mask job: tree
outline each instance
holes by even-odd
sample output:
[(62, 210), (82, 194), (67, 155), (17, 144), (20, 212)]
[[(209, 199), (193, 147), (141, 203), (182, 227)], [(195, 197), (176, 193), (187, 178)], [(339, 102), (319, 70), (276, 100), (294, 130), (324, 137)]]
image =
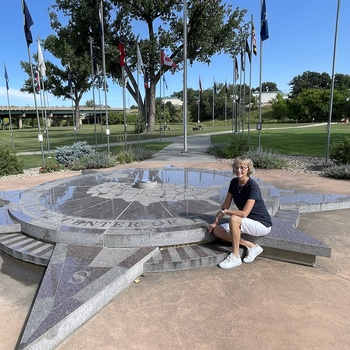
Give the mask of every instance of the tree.
[(277, 93), (276, 98), (271, 99), (271, 103), (272, 107), (273, 117), (279, 122), (287, 117), (288, 112), (288, 108), (287, 101), (283, 96), (281, 93)]
[[(106, 71), (107, 75), (117, 82), (122, 83), (122, 69), (119, 63), (118, 43), (123, 43), (126, 55), (124, 69), (128, 79), (127, 90), (139, 105), (142, 115), (148, 119), (148, 131), (154, 131), (155, 121), (155, 106), (156, 86), (162, 74), (168, 71), (174, 72), (173, 68), (160, 64), (160, 51), (164, 50), (176, 64), (176, 70), (182, 70), (183, 54), (183, 28), (182, 1), (176, 0), (151, 1), (147, 0), (111, 0), (103, 1), (104, 11), (103, 16), (104, 20)], [(99, 2), (95, 0), (56, 0), (50, 11), (51, 26), (56, 33), (45, 40), (44, 47), (60, 60), (63, 70), (53, 64), (50, 72), (55, 78), (48, 77), (48, 84), (53, 95), (73, 99), (77, 109), (83, 93), (92, 87), (90, 67), (90, 37), (93, 44), (94, 54), (101, 68), (101, 47), (99, 21)], [(243, 39), (248, 31), (249, 24), (242, 26), (246, 10), (233, 9), (232, 6), (220, 1), (206, 1), (188, 0), (188, 19), (187, 56), (190, 64), (196, 61), (210, 63), (212, 56), (221, 53), (236, 55)], [(149, 87), (145, 92), (145, 98), (142, 99), (143, 83), (139, 86), (133, 74), (137, 67), (137, 42), (138, 40), (144, 65), (144, 77)], [(67, 81), (66, 66), (70, 63), (75, 80), (71, 95), (67, 88), (62, 87), (62, 82)], [(139, 41), (137, 34), (144, 36)]]
[[(296, 98), (290, 100), (289, 105), (290, 116), (297, 121), (302, 122), (313, 122), (311, 121), (319, 122), (328, 120), (330, 104), (330, 90), (312, 89), (303, 90)], [(339, 120), (347, 113), (348, 108), (346, 98), (338, 90), (334, 90), (333, 99), (332, 117)]]
[(291, 87), (291, 93), (289, 97), (294, 98), (304, 90), (309, 89), (330, 89), (331, 83), (331, 79), (328, 73), (322, 73), (307, 71), (300, 75), (294, 77), (289, 84)]
[[(113, 31), (114, 44), (119, 39), (124, 43), (128, 58), (125, 67), (126, 73), (130, 79), (127, 89), (136, 101), (140, 98), (140, 89), (132, 75), (136, 67), (136, 41), (130, 37), (131, 27), (135, 20), (145, 27), (140, 31), (144, 36), (147, 32), (147, 37), (142, 38), (139, 42), (143, 60), (146, 80), (149, 84), (149, 88), (145, 92), (145, 99), (141, 104), (142, 115), (146, 115), (146, 105), (148, 109), (148, 125), (149, 131), (154, 131), (155, 111), (155, 91), (161, 75), (169, 71), (175, 72), (170, 66), (160, 66), (160, 52), (163, 48), (175, 63), (178, 70), (182, 69), (183, 55), (183, 26), (182, 1), (174, 0), (165, 0), (161, 2), (154, 2), (146, 0), (133, 0), (128, 2), (121, 0), (112, 0), (116, 8), (116, 18), (113, 23), (114, 33)], [(213, 55), (224, 52), (233, 55), (237, 53), (242, 39), (235, 31), (243, 34), (243, 30), (239, 30), (246, 11), (233, 10), (231, 5), (222, 4), (218, 1), (202, 1), (188, 0), (188, 19), (187, 56), (190, 64), (197, 60), (209, 64)], [(114, 71), (113, 76), (119, 78), (119, 71)]]
[[(47, 79), (45, 82), (45, 89), (57, 97), (65, 99), (70, 99), (74, 102), (75, 110), (75, 125), (80, 126), (80, 116), (79, 105), (84, 93), (90, 90), (92, 85), (91, 72), (90, 36), (93, 31), (98, 32), (98, 14), (99, 4), (95, 1), (91, 0), (77, 1), (69, 1), (56, 0), (56, 4), (52, 6), (49, 12), (50, 24), (55, 33), (47, 37), (42, 43), (44, 48), (52, 54), (58, 63), (56, 64), (46, 59), (46, 71)], [(25, 91), (32, 91), (30, 78), (25, 83), (22, 89)], [(28, 63), (21, 62), (23, 68), (29, 74), (30, 68)], [(62, 11), (64, 16), (58, 17), (58, 11)], [(74, 8), (74, 11), (70, 11), (70, 7)], [(97, 14), (95, 20), (93, 14)]]
[(278, 91), (277, 84), (273, 82), (263, 82), (262, 85), (262, 91), (265, 92)]

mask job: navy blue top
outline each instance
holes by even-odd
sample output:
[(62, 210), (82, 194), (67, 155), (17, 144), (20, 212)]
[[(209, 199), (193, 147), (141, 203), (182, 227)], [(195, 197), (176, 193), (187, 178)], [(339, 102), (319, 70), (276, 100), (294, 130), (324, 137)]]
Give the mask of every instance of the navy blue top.
[(235, 204), (239, 210), (243, 210), (244, 206), (249, 198), (255, 200), (255, 202), (251, 211), (247, 217), (253, 220), (257, 221), (261, 223), (267, 227), (271, 227), (272, 225), (270, 214), (269, 214), (262, 197), (259, 185), (250, 177), (248, 181), (243, 187), (239, 186), (238, 180), (237, 176), (231, 180), (228, 192), (232, 194), (233, 200)]

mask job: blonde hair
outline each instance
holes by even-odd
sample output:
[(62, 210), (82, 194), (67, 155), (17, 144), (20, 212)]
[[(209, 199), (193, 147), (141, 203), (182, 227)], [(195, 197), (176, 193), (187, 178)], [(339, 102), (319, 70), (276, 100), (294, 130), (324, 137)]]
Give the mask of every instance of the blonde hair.
[(242, 157), (236, 157), (233, 162), (232, 167), (234, 169), (241, 164), (241, 165), (249, 167), (248, 168), (248, 176), (252, 175), (253, 174), (255, 170), (253, 165), (253, 161), (249, 158), (244, 157), (240, 156)]

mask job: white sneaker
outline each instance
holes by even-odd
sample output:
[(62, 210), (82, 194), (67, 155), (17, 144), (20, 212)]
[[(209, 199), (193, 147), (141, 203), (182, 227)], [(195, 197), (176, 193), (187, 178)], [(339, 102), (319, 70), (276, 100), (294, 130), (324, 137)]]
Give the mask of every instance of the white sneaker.
[(219, 267), (225, 269), (229, 269), (238, 266), (242, 264), (242, 260), (241, 259), (236, 257), (233, 253), (230, 253), (220, 264), (219, 262)]
[(243, 260), (245, 263), (249, 263), (254, 261), (256, 257), (262, 253), (263, 252), (263, 248), (257, 244), (256, 243), (256, 247), (252, 248), (248, 248), (247, 250), (247, 254)]

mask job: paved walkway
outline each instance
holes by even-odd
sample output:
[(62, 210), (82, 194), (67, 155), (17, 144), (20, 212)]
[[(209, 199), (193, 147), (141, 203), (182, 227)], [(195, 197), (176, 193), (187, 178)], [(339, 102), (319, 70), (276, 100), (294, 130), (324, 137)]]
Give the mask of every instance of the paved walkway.
[[(308, 267), (260, 258), (251, 265), (245, 264), (236, 269), (223, 270), (214, 266), (193, 270), (170, 272), (141, 276), (138, 283), (133, 284), (61, 344), (57, 349), (237, 349), (245, 348), (266, 349), (350, 349), (350, 336), (348, 330), (350, 326), (350, 240), (349, 236), (350, 210), (342, 210), (302, 215), (300, 222), (300, 229), (332, 247), (332, 258), (318, 258), (316, 267)], [(0, 321), (0, 349), (9, 350), (14, 348), (44, 270), (40, 267), (20, 262), (0, 253), (1, 268), (0, 273), (0, 307), (2, 314)], [(188, 139), (188, 152), (184, 152), (181, 138), (171, 146), (167, 147), (150, 160), (137, 164), (137, 167), (156, 167), (172, 164), (177, 166), (212, 169), (230, 169), (230, 164), (219, 162), (205, 153), (208, 141), (198, 137)], [(294, 173), (276, 170), (268, 171), (257, 170), (255, 176), (271, 183), (278, 188), (316, 193), (350, 195), (350, 182), (325, 178), (315, 175)], [(0, 181), (0, 190), (28, 188), (37, 184), (78, 174), (72, 173), (48, 174), (28, 179)], [(130, 167), (134, 165), (127, 164), (115, 168)]]

